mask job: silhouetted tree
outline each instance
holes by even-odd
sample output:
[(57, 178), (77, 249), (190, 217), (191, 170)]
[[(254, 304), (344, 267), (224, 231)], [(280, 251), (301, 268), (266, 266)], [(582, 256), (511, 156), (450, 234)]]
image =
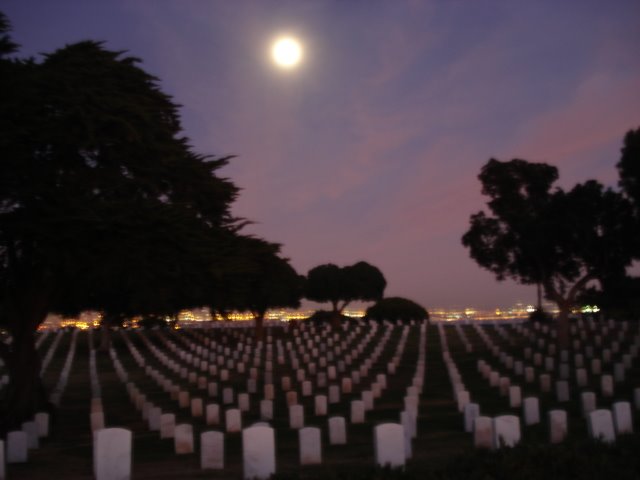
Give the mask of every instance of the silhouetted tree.
[(233, 310), (244, 311), (249, 311), (255, 316), (255, 334), (258, 339), (263, 339), (263, 329), (264, 317), (267, 310), (273, 308), (296, 308), (300, 306), (300, 299), (303, 293), (304, 277), (300, 276), (286, 259), (279, 256), (280, 246), (254, 237), (240, 237), (239, 241), (234, 246), (238, 249), (231, 254), (241, 264), (229, 270), (224, 276), (222, 289), (212, 293), (215, 297), (213, 308), (226, 313)]
[(391, 321), (401, 321), (406, 322), (414, 320), (420, 320), (429, 319), (429, 315), (426, 309), (417, 303), (405, 298), (399, 297), (390, 297), (381, 299), (374, 305), (368, 308), (366, 312), (366, 317), (378, 321), (382, 321), (386, 320)]
[(340, 316), (347, 305), (353, 301), (374, 301), (382, 298), (386, 285), (386, 281), (379, 269), (363, 261), (350, 266), (340, 267), (333, 264), (326, 264), (315, 267), (308, 272), (305, 292), (305, 297), (316, 302), (330, 302), (332, 306), (333, 317), (333, 325), (338, 327)]
[(542, 284), (547, 298), (555, 302), (559, 307), (558, 332), (559, 342), (563, 347), (568, 345), (568, 316), (579, 294), (592, 281), (599, 281), (606, 277), (620, 274), (631, 262), (633, 246), (632, 233), (633, 226), (631, 207), (621, 195), (593, 181), (577, 185), (567, 193), (560, 189), (550, 190), (558, 176), (556, 167), (517, 160), (502, 163), (492, 158), (483, 168), (479, 176), (484, 194), (490, 197), (488, 204), (491, 215), (482, 212), (472, 215), (470, 228), (461, 240), (470, 251), (471, 257), (481, 266), (493, 272), (499, 280), (510, 278), (524, 284)]
[(0, 155), (0, 325), (12, 336), (10, 345), (2, 344), (0, 352), (9, 369), (10, 381), (0, 429), (18, 425), (46, 403), (39, 376), (39, 360), (34, 344), (34, 334), (49, 312), (71, 312), (86, 309), (101, 310), (113, 314), (162, 314), (207, 303), (205, 298), (230, 263), (224, 255), (235, 243), (237, 223), (228, 210), (238, 191), (232, 183), (215, 175), (227, 160), (195, 154), (182, 134), (176, 104), (158, 88), (156, 79), (137, 66), (138, 60), (107, 50), (94, 41), (73, 44), (45, 56), (43, 62), (7, 58), (15, 50), (5, 34), (8, 25), (4, 16), (0, 23)]

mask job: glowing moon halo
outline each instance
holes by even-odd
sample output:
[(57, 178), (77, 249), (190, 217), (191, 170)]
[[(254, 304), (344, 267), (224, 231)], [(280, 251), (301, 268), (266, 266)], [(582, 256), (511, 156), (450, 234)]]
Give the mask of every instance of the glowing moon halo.
[(296, 39), (289, 37), (284, 37), (275, 41), (272, 46), (271, 52), (274, 62), (279, 66), (287, 69), (295, 67), (302, 60), (302, 48), (300, 43)]

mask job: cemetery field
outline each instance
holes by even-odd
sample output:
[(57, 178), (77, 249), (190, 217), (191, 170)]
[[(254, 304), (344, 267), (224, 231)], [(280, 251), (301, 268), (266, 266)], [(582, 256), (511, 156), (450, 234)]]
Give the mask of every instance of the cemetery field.
[[(603, 474), (609, 461), (618, 465), (618, 478), (639, 478), (640, 462), (637, 458), (640, 405), (639, 323), (582, 321), (573, 325), (571, 349), (560, 351), (550, 328), (539, 325), (374, 324), (353, 321), (338, 333), (323, 325), (270, 326), (264, 343), (253, 340), (251, 328), (236, 325), (197, 329), (121, 330), (112, 333), (110, 352), (99, 352), (99, 332), (62, 330), (40, 333), (37, 346), (43, 361), (43, 379), (58, 406), (50, 413), (48, 435), (41, 432), (27, 450), (27, 461), (11, 461), (7, 437), (6, 479), (94, 479), (94, 456), (128, 445), (118, 437), (102, 452), (93, 435), (118, 426), (131, 432), (131, 479), (243, 478), (252, 467), (257, 474), (275, 471), (276, 478), (383, 478), (403, 474), (376, 469), (377, 462), (404, 465), (406, 478), (480, 478), (511, 473), (530, 479), (553, 458), (555, 471), (575, 476)], [(259, 431), (274, 439), (251, 445), (250, 435)], [(242, 451), (257, 448), (257, 459), (247, 464)], [(389, 422), (397, 425), (380, 428), (377, 447), (374, 428)], [(106, 471), (117, 463), (105, 456)], [(202, 432), (221, 432), (203, 441)], [(301, 430), (310, 440), (300, 443)], [(529, 467), (529, 478), (518, 469)], [(263, 428), (248, 428), (259, 422)]]

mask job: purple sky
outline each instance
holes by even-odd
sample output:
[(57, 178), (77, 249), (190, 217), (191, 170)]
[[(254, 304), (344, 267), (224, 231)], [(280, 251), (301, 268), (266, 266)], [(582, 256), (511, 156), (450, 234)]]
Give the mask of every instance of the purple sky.
[[(239, 155), (222, 173), (243, 189), (233, 212), (256, 222), (248, 231), (283, 244), (283, 252), (301, 274), (321, 263), (351, 264), (363, 259), (379, 267), (388, 279), (387, 295), (406, 296), (428, 307), (472, 306), (487, 308), (534, 301), (536, 290), (509, 281), (500, 283), (472, 261), (459, 240), (468, 226), (469, 216), (484, 207), (477, 175), (490, 156), (505, 160), (515, 157), (557, 165), (564, 187), (592, 178), (614, 186), (622, 137), (627, 130), (640, 126), (640, 27), (640, 3), (636, 0), (515, 1), (293, 0), (289, 1), (195, 0), (25, 0), (0, 3), (13, 25), (13, 39), (22, 45), (22, 55), (36, 55), (84, 39), (105, 40), (108, 49), (125, 49), (144, 60), (142, 67), (161, 78), (162, 88), (183, 105), (183, 127), (199, 153)], [(305, 62), (292, 72), (275, 69), (268, 56), (269, 43), (280, 33), (296, 34), (305, 46)]]

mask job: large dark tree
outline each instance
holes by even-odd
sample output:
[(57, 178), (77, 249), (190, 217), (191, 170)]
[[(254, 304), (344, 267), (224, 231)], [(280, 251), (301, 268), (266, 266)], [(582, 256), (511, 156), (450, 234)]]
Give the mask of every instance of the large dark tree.
[(480, 212), (471, 217), (471, 226), (461, 240), (469, 250), (472, 258), (481, 266), (493, 272), (499, 280), (510, 278), (524, 284), (542, 284), (546, 297), (558, 304), (560, 312), (558, 323), (559, 344), (566, 346), (568, 342), (568, 316), (578, 296), (590, 283), (621, 274), (630, 263), (634, 246), (632, 213), (629, 203), (619, 194), (593, 181), (578, 185), (568, 192), (552, 187), (558, 176), (556, 167), (517, 160), (503, 163), (492, 158), (483, 168), (479, 176), (484, 194), (490, 197), (488, 204), (490, 213)]
[(338, 325), (340, 317), (347, 305), (353, 301), (375, 301), (382, 298), (386, 284), (386, 280), (378, 268), (362, 261), (350, 266), (340, 267), (333, 264), (326, 264), (315, 267), (308, 272), (305, 292), (305, 297), (316, 302), (330, 302), (332, 307), (334, 327)]
[(8, 58), (14, 50), (6, 34), (6, 19), (0, 17), (0, 91), (0, 324), (11, 337), (10, 345), (2, 344), (2, 356), (9, 369), (10, 381), (1, 429), (15, 426), (45, 405), (39, 377), (39, 361), (34, 345), (34, 334), (49, 312), (70, 312), (90, 308), (117, 314), (166, 313), (206, 303), (205, 297), (230, 264), (224, 253), (233, 250), (236, 237), (229, 206), (237, 194), (236, 186), (215, 174), (227, 161), (196, 154), (182, 135), (176, 104), (159, 89), (157, 80), (137, 66), (139, 60), (106, 50), (100, 43), (86, 42), (70, 45), (45, 56), (43, 61)]

